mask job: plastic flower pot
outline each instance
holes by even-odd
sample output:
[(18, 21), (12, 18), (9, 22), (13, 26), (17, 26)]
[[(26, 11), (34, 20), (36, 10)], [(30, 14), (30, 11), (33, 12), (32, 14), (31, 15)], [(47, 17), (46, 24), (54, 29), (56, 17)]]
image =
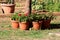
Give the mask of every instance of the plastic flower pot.
[(39, 21), (40, 27), (42, 27), (42, 21)]
[(50, 28), (50, 24), (51, 20), (43, 20), (42, 27), (42, 29), (45, 29)]
[(32, 22), (33, 28), (34, 30), (38, 30), (41, 29), (42, 22)]
[(15, 4), (1, 4), (1, 6), (5, 14), (14, 13), (15, 8)]
[(28, 30), (29, 29), (28, 25), (29, 27), (29, 23), (27, 22), (19, 22), (19, 26), (21, 30)]
[(19, 26), (19, 22), (17, 21), (12, 20), (11, 22), (12, 26), (13, 29), (17, 29)]

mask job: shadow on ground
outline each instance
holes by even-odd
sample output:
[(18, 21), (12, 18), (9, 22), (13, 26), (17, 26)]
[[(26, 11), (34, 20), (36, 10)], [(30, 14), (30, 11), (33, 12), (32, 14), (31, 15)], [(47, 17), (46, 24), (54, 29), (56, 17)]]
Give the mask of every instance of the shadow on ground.
[(60, 29), (60, 24), (51, 24), (50, 27), (50, 29)]
[(43, 30), (48, 29), (60, 29), (60, 24), (50, 24), (50, 26), (46, 28), (47, 27), (45, 27), (40, 28)]

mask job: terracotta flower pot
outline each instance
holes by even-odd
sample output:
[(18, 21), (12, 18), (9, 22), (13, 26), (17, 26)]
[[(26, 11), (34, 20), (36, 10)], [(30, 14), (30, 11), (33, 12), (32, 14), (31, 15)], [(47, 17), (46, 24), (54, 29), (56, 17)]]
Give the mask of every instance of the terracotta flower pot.
[(43, 20), (42, 27), (42, 29), (45, 29), (50, 28), (50, 24), (51, 20)]
[(35, 30), (39, 30), (41, 28), (42, 22), (32, 22), (33, 28)]
[(15, 4), (1, 4), (1, 6), (5, 14), (12, 13), (14, 13), (15, 8)]
[(17, 29), (19, 26), (19, 22), (17, 21), (13, 21), (15, 20), (11, 21), (12, 27), (12, 28)]
[(29, 29), (28, 25), (29, 27), (29, 23), (27, 22), (19, 22), (19, 26), (21, 30), (28, 30)]

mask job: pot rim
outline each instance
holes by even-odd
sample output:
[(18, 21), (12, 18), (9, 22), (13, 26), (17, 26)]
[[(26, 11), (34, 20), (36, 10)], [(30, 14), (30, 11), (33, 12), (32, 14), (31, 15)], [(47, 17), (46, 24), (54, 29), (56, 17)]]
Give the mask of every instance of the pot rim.
[(11, 20), (11, 22), (17, 22), (19, 21)]
[(34, 21), (31, 23), (38, 23), (36, 22), (40, 23), (38, 21)]
[(21, 23), (29, 23), (27, 22), (18, 22)]
[(15, 6), (15, 4), (1, 4), (1, 6)]
[(51, 19), (47, 19), (49, 20), (42, 20), (45, 21), (51, 21)]
[(40, 23), (44, 21), (39, 21), (39, 23)]

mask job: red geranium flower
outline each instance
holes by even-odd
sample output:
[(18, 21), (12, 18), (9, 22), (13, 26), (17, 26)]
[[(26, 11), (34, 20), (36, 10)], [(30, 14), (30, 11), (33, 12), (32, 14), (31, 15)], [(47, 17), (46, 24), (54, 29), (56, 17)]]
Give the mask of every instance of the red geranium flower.
[(28, 16), (29, 14), (29, 12), (27, 12), (23, 15)]
[(21, 14), (18, 14), (18, 16), (21, 16)]
[(23, 14), (26, 16), (28, 16), (28, 14)]

